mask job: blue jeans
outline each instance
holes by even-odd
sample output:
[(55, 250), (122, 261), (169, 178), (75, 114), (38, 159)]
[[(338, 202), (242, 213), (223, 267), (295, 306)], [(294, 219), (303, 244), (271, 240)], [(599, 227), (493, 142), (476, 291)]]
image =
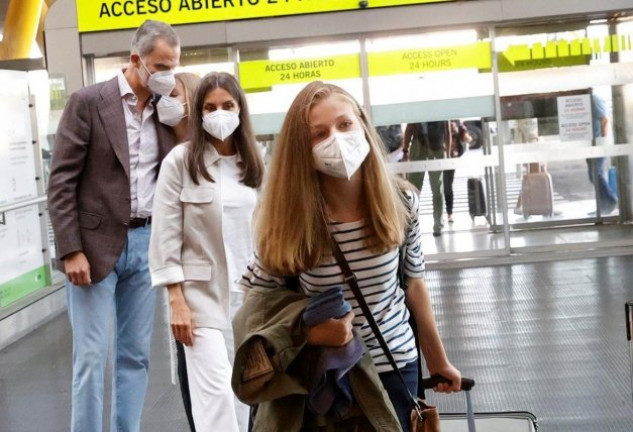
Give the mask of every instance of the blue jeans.
[[(386, 390), (393, 405), (403, 430), (403, 432), (410, 432), (410, 413), (413, 408), (413, 404), (409, 395), (404, 387), (402, 382), (395, 371), (391, 370), (388, 372), (380, 373), (379, 376), (385, 389)], [(399, 370), (402, 374), (410, 393), (416, 398), (418, 385), (418, 376), (417, 361), (412, 361)]]
[(598, 200), (600, 209), (602, 213), (609, 213), (614, 210), (618, 200), (617, 195), (610, 187), (605, 172), (604, 167), (606, 160), (605, 156), (600, 158), (587, 159), (589, 179), (593, 185), (596, 178), (594, 178), (595, 170), (597, 170), (598, 182)]
[(75, 286), (66, 281), (68, 312), (73, 333), (73, 366), (71, 432), (90, 432), (102, 430), (102, 425), (105, 371), (111, 334), (109, 329), (114, 328), (111, 418), (111, 431), (122, 432), (136, 432), (140, 430), (141, 415), (148, 383), (149, 356), (155, 305), (155, 291), (151, 286), (148, 264), (148, 250), (150, 234), (150, 226), (128, 230), (126, 243), (113, 271), (102, 281), (86, 287)]

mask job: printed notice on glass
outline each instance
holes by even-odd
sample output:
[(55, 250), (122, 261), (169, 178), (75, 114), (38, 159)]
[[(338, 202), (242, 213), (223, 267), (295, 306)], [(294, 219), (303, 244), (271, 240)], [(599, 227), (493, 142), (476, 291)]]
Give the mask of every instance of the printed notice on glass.
[(33, 151), (31, 121), (27, 77), (26, 72), (12, 71), (0, 71), (0, 80), (3, 84), (0, 88), (0, 133), (0, 206), (37, 197), (37, 189), (35, 167), (35, 159)]
[[(0, 88), (0, 161), (0, 206), (5, 206), (37, 197), (35, 158), (33, 144), (27, 73), (18, 71), (4, 71), (0, 72), (0, 80), (3, 84)], [(0, 213), (0, 309), (47, 285), (49, 270), (44, 260), (40, 220), (40, 210), (37, 204), (10, 210)]]
[(593, 137), (592, 128), (591, 106), (590, 95), (586, 94), (584, 95), (562, 96), (557, 98), (558, 113), (559, 133), (561, 141), (591, 141)]
[(40, 228), (40, 220), (38, 204), (4, 212), (2, 222), (0, 226), (0, 251), (0, 308), (4, 307), (47, 284), (48, 272), (42, 252), (42, 238)]

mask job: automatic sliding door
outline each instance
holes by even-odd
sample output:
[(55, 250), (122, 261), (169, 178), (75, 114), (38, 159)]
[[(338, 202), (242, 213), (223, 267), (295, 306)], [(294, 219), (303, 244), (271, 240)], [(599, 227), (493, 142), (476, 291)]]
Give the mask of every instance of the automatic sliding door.
[[(496, 194), (490, 176), (491, 169), (498, 165), (498, 156), (490, 152), (491, 148), (482, 119), (495, 118), (494, 92), (490, 43), (487, 32), (474, 29), (368, 39), (366, 44), (368, 69), (369, 96), (373, 121), (380, 128), (396, 125), (401, 127), (403, 136), (413, 135), (411, 151), (412, 160), (408, 162), (393, 162), (391, 166), (395, 172), (405, 174), (416, 187), (421, 188), (422, 223), (426, 253), (436, 258), (479, 257), (506, 253), (503, 232), (490, 232), (490, 224), (496, 224)], [(483, 211), (471, 215), (468, 194), (469, 179), (482, 185), (483, 197), (471, 198), (483, 203)], [(460, 124), (467, 128), (468, 139), (457, 139)], [(446, 208), (447, 193), (452, 179), (452, 208)], [(464, 149), (456, 153), (454, 146), (458, 140)], [(450, 222), (447, 211), (452, 210)]]
[(631, 106), (631, 97), (624, 96), (633, 81), (630, 71), (630, 62), (617, 61), (617, 57), (631, 55), (631, 36), (626, 29), (602, 23), (572, 23), (566, 27), (559, 25), (548, 30), (540, 26), (536, 32), (528, 28), (503, 29), (503, 35), (495, 39), (499, 57), (499, 81), (502, 125), (496, 125), (503, 148), (505, 164), (506, 213), (512, 229), (511, 246), (514, 250), (546, 247), (559, 248), (575, 244), (622, 241), (620, 238), (607, 239), (579, 236), (526, 235), (524, 229), (529, 228), (599, 223), (617, 223), (621, 218), (622, 191), (617, 192), (618, 178), (628, 171), (628, 158), (621, 158), (633, 151), (629, 133), (618, 133), (625, 106)]

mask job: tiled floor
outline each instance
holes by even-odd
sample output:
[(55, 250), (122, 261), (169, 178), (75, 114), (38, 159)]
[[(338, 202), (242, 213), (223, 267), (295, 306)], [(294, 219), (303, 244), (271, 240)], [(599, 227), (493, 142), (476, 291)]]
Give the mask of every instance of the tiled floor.
[[(528, 410), (538, 417), (541, 430), (564, 431), (633, 431), (633, 407), (630, 362), (624, 324), (624, 302), (633, 298), (633, 257), (611, 258), (453, 270), (434, 271), (429, 273), (436, 313), (445, 345), (453, 360), (466, 375), (472, 375), (478, 383), (473, 393), (475, 409), (479, 411)], [(462, 411), (462, 397), (438, 397), (439, 405), (447, 411)]]
[[(579, 432), (614, 431), (630, 432), (633, 428), (633, 409), (630, 362), (624, 324), (624, 302), (633, 298), (633, 255), (608, 258), (458, 269), (429, 270), (427, 276), (431, 289), (439, 327), (450, 358), (464, 373), (477, 379), (473, 398), (476, 411), (527, 410), (537, 415), (541, 431)], [(0, 352), (0, 432), (48, 432), (67, 431), (69, 422), (70, 342), (69, 325), (65, 316), (60, 316), (28, 336)], [(143, 431), (187, 431), (186, 422), (181, 407), (177, 388), (170, 384), (169, 360), (166, 348), (166, 328), (160, 314), (155, 333), (149, 391), (145, 406)], [(445, 412), (463, 411), (463, 399), (460, 395), (442, 396), (430, 395)]]
[[(581, 195), (574, 185), (584, 182), (583, 188), (592, 187), (586, 177), (586, 164), (584, 160), (578, 163), (565, 166), (563, 172), (571, 171), (575, 173), (572, 182), (561, 182), (569, 179), (559, 172), (551, 174), (555, 181), (554, 202), (555, 215), (550, 217), (532, 216), (526, 219), (521, 215), (515, 215), (513, 209), (520, 192), (520, 178), (510, 175), (506, 178), (508, 197), (507, 221), (512, 227), (507, 240), (500, 226), (503, 224), (503, 215), (499, 211), (495, 216), (499, 228), (495, 233), (488, 228), (490, 221), (481, 215), (472, 220), (468, 212), (467, 177), (472, 174), (457, 171), (453, 186), (454, 194), (454, 223), (448, 223), (444, 214), (444, 228), (441, 237), (432, 237), (433, 221), (432, 195), (428, 181), (424, 182), (421, 193), (421, 218), (424, 235), (424, 253), (433, 261), (441, 261), (440, 265), (444, 266), (446, 262), (458, 259), (474, 259), (479, 261), (477, 265), (499, 262), (498, 257), (538, 252), (551, 252), (550, 256), (561, 251), (576, 253), (576, 257), (583, 256), (582, 252), (598, 247), (621, 248), (633, 245), (633, 230), (631, 224), (617, 224), (618, 214), (617, 210), (610, 214), (603, 224), (595, 224), (588, 214), (595, 209), (595, 201), (587, 196), (586, 189)], [(551, 224), (564, 223), (566, 227), (546, 228), (547, 224)], [(503, 262), (516, 262), (515, 258), (511, 260), (504, 259)]]

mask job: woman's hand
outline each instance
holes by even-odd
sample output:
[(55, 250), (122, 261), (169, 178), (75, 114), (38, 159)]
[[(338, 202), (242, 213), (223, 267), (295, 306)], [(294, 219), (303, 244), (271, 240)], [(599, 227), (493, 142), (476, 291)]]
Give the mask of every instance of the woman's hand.
[(188, 347), (193, 345), (193, 320), (191, 311), (184, 298), (180, 284), (176, 284), (168, 286), (170, 307), (171, 313), (170, 319), (171, 329), (175, 339)]
[(442, 393), (449, 393), (456, 392), (460, 391), (461, 387), (461, 375), (460, 371), (453, 366), (449, 361), (446, 364), (438, 368), (433, 368), (432, 370), (429, 366), (429, 371), (431, 375), (439, 374), (451, 381), (451, 384), (445, 383), (441, 383), (437, 385), (434, 389), (434, 391)]
[(434, 390), (440, 392), (448, 393), (461, 390), (461, 374), (449, 361), (440, 338), (434, 316), (426, 283), (423, 279), (410, 278), (407, 280), (408, 288), (406, 294), (406, 299), (409, 309), (412, 313), (417, 324), (418, 334), (422, 351), (428, 368), (431, 375), (439, 374), (450, 380), (452, 384), (439, 384)]
[(354, 317), (353, 312), (350, 312), (338, 319), (333, 318), (311, 327), (308, 327), (307, 331), (308, 335), (308, 344), (314, 345), (340, 347), (345, 345), (351, 341), (353, 337), (353, 328), (352, 321)]

